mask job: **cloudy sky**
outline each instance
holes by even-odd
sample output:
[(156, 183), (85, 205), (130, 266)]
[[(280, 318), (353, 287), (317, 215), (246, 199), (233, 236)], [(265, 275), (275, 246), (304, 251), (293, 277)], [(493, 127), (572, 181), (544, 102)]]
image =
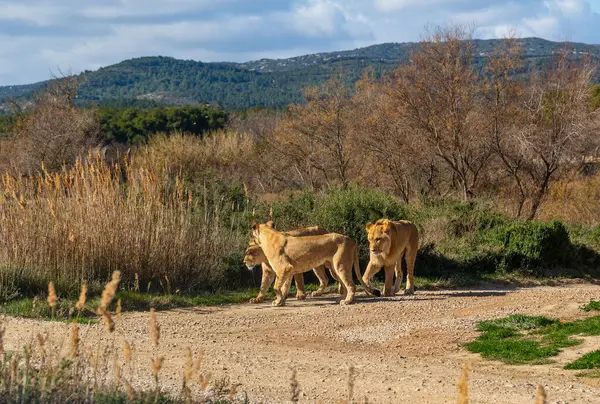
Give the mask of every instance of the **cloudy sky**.
[(476, 24), (477, 36), (483, 38), (500, 37), (512, 27), (520, 37), (536, 36), (552, 40), (568, 40), (600, 44), (600, 0), (278, 0), (0, 0), (0, 85), (21, 84), (47, 79), (58, 68), (76, 73), (86, 69), (92, 70), (132, 57), (158, 55), (206, 61), (244, 61), (264, 58), (281, 58), (316, 52), (351, 49), (376, 43), (412, 41), (418, 40), (425, 26), (451, 22)]

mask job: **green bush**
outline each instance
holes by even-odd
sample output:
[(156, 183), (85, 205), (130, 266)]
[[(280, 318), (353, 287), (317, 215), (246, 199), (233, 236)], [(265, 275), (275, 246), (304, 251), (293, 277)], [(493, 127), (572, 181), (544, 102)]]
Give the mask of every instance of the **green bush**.
[(507, 218), (503, 215), (477, 203), (470, 202), (450, 205), (451, 209), (446, 214), (450, 217), (451, 233), (456, 237), (462, 237), (466, 235), (486, 233), (492, 229), (497, 228), (503, 225), (507, 222)]
[(593, 226), (591, 233), (591, 240), (593, 243), (600, 244), (600, 224)]
[(561, 222), (557, 221), (547, 222), (528, 221), (526, 222), (513, 222), (507, 226), (504, 235), (504, 256), (508, 266), (513, 268), (563, 265), (571, 253), (571, 244), (567, 230)]
[(343, 190), (331, 190), (326, 194), (319, 197), (315, 200), (314, 209), (310, 217), (312, 222), (320, 225), (330, 231), (343, 234), (351, 238), (358, 243), (362, 262), (368, 261), (368, 242), (365, 227), (367, 223), (383, 218), (395, 220), (407, 218), (407, 210), (391, 196), (374, 189), (348, 188)]
[[(290, 194), (286, 200), (278, 202), (272, 205), (273, 212), (273, 216), (277, 229), (284, 231), (320, 224), (311, 222), (311, 215), (314, 208), (315, 200), (314, 194), (309, 192), (304, 192), (298, 196)], [(264, 220), (268, 220), (268, 207), (263, 206), (262, 213)]]

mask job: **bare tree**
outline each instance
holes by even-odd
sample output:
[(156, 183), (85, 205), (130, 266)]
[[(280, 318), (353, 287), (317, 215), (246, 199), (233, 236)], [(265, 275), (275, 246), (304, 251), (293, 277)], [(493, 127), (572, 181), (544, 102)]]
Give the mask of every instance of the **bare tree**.
[(535, 218), (551, 183), (558, 178), (561, 172), (565, 172), (581, 163), (583, 157), (596, 147), (596, 140), (592, 133), (593, 113), (590, 109), (592, 81), (596, 68), (590, 59), (574, 59), (567, 50), (558, 54), (550, 65), (533, 75), (527, 85), (518, 105), (519, 109), (514, 116), (516, 124), (512, 131), (506, 134), (503, 140), (496, 143), (496, 150), (521, 193), (530, 203), (528, 219)]
[(27, 172), (41, 168), (42, 161), (48, 170), (58, 170), (65, 164), (73, 163), (77, 157), (89, 151), (91, 147), (97, 145), (100, 139), (100, 125), (97, 111), (90, 109), (77, 109), (73, 103), (78, 87), (77, 79), (71, 75), (51, 81), (47, 88), (36, 96), (32, 104), (23, 110), (12, 130), (10, 137), (3, 146), (5, 151), (10, 149), (10, 154), (3, 156), (3, 165), (22, 172)]
[(439, 27), (427, 35), (405, 66), (399, 66), (394, 75), (395, 82), (391, 89), (391, 95), (401, 106), (402, 118), (410, 129), (423, 140), (430, 153), (440, 158), (452, 173), (463, 200), (474, 198), (480, 175), (492, 154), (489, 136), (482, 130), (480, 117), (477, 110), (477, 103), (481, 93), (480, 79), (473, 64), (475, 56), (471, 30), (462, 26)]
[(504, 39), (503, 45), (496, 48), (487, 60), (485, 72), (483, 113), (487, 120), (487, 130), (491, 136), (493, 151), (499, 158), (501, 168), (514, 183), (518, 193), (516, 203), (516, 216), (520, 217), (527, 198), (526, 184), (523, 178), (525, 160), (517, 154), (510, 152), (512, 146), (511, 141), (511, 134), (514, 130), (520, 117), (521, 111), (518, 104), (524, 92), (524, 81), (515, 75), (523, 68), (522, 49), (519, 41), (512, 33)]
[(311, 87), (303, 90), (306, 104), (292, 106), (288, 115), (280, 122), (269, 144), (275, 153), (273, 159), (285, 160), (284, 175), (299, 177), (299, 183), (312, 189), (319, 188), (322, 183), (328, 186), (340, 184), (344, 187), (348, 185), (353, 174), (360, 165), (356, 155), (353, 151), (355, 144), (352, 127), (353, 115), (353, 104), (348, 90), (342, 82), (340, 75), (336, 75), (320, 87)]
[(227, 128), (240, 134), (246, 134), (252, 136), (252, 138), (258, 141), (271, 135), (274, 131), (279, 121), (283, 116), (282, 112), (266, 109), (256, 109), (247, 111), (240, 113), (232, 112), (229, 117), (227, 125)]
[(375, 176), (385, 184), (390, 183), (394, 191), (406, 204), (416, 192), (428, 194), (436, 188), (437, 169), (431, 167), (436, 165), (431, 159), (431, 155), (422, 152), (423, 143), (418, 136), (414, 136), (411, 129), (399, 118), (402, 114), (399, 110), (400, 106), (395, 103), (388, 90), (390, 79), (375, 80), (373, 70), (367, 70), (356, 86), (356, 92), (353, 100), (356, 112), (355, 121), (357, 134), (364, 151), (370, 154), (369, 164), (364, 170), (369, 172), (371, 185)]

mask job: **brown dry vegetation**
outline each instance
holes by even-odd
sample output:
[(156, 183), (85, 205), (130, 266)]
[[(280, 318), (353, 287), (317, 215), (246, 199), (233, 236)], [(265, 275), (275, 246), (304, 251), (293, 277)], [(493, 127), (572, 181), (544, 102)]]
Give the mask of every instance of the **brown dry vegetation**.
[[(125, 282), (132, 284), (136, 273), (144, 286), (150, 281), (173, 282), (173, 289), (193, 288), (197, 282), (225, 286), (225, 280), (213, 279), (224, 274), (218, 268), (223, 265), (224, 251), (243, 250), (244, 238), (234, 236), (240, 232), (229, 231), (247, 224), (236, 219), (234, 215), (245, 207), (234, 204), (225, 205), (219, 195), (210, 194), (207, 186), (199, 199), (184, 188), (182, 176), (190, 174), (190, 168), (182, 166), (177, 168), (172, 176), (163, 177), (165, 167), (155, 160), (146, 168), (133, 161), (124, 161), (122, 165), (109, 166), (99, 158), (91, 156), (84, 160), (77, 160), (73, 167), (52, 173), (44, 170), (41, 174), (30, 177), (15, 177), (7, 173), (2, 176), (0, 214), (2, 281), (5, 286), (13, 282), (35, 285), (50, 277), (75, 285), (88, 281), (104, 280), (112, 270), (121, 270)], [(218, 216), (226, 214), (231, 218), (229, 229), (219, 226)], [(178, 148), (179, 137), (171, 140)]]

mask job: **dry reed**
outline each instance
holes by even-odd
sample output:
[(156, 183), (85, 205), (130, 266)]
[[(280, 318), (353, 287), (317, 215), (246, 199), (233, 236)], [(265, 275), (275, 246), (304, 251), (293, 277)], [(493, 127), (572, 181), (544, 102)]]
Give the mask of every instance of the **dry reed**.
[(160, 338), (160, 326), (158, 323), (155, 309), (151, 307), (150, 312), (150, 316), (149, 329), (151, 340), (152, 343), (154, 347), (158, 347)]
[(290, 400), (295, 403), (299, 402), (300, 390), (299, 384), (297, 380), (297, 373), (295, 369), (292, 370), (292, 375), (290, 379), (290, 392), (291, 396)]
[(115, 328), (115, 324), (109, 312), (104, 308), (99, 306), (98, 311), (98, 312), (101, 316), (104, 323), (107, 331), (110, 333), (114, 332)]
[(122, 319), (121, 312), (122, 314), (122, 306), (121, 299), (118, 299), (117, 301), (115, 313), (117, 317), (117, 320), (120, 322)]
[(128, 380), (126, 378), (124, 381), (126, 386), (128, 397), (128, 398), (132, 403), (135, 399), (135, 391)]
[[(3, 284), (10, 284), (17, 276), (22, 279), (25, 267), (28, 279), (45, 281), (52, 280), (61, 284), (79, 284), (102, 280), (106, 273), (119, 269), (124, 279), (133, 282), (137, 273), (136, 286), (149, 284), (152, 279), (168, 277), (171, 288), (183, 290), (203, 286), (219, 286), (223, 278), (222, 262), (224, 251), (243, 250), (247, 222), (242, 220), (242, 213), (228, 216), (226, 226), (218, 226), (215, 212), (224, 209), (217, 204), (230, 204), (221, 195), (207, 189), (191, 197), (178, 173), (157, 168), (148, 168), (139, 163), (127, 160), (121, 165), (110, 166), (100, 158), (90, 156), (76, 162), (74, 166), (52, 173), (44, 171), (30, 176), (0, 174), (0, 257)], [(198, 201), (204, 198), (202, 192), (206, 194), (205, 204)], [(188, 279), (194, 279), (196, 283), (190, 284)]]
[(87, 286), (86, 284), (82, 284), (79, 298), (75, 305), (76, 309), (81, 312), (85, 305), (87, 294)]
[(70, 343), (70, 356), (72, 360), (76, 359), (79, 355), (79, 345), (80, 341), (79, 334), (79, 327), (77, 323), (73, 323), (72, 328), (71, 326)]
[(546, 404), (547, 400), (546, 402), (547, 396), (545, 390), (542, 385), (538, 385), (537, 394), (537, 396), (535, 404)]
[(126, 362), (131, 362), (132, 356), (132, 352), (131, 345), (126, 341), (125, 340), (123, 348), (124, 358)]
[(355, 368), (351, 365), (349, 369), (348, 382), (348, 403), (352, 403), (354, 394), (354, 386), (356, 374), (355, 372)]
[(38, 348), (38, 350), (42, 359), (42, 361), (44, 361), (46, 357), (46, 346), (45, 346), (48, 336), (49, 335), (43, 336), (39, 333), (37, 334), (36, 335), (36, 340)]
[(2, 325), (0, 325), (0, 356), (3, 356), (5, 352), (4, 349), (4, 341), (5, 327)]
[(112, 280), (106, 284), (103, 290), (102, 295), (101, 301), (100, 305), (98, 309), (98, 314), (102, 315), (101, 310), (102, 308), (106, 312), (116, 293), (120, 280), (120, 271), (114, 271), (112, 276)]
[(468, 404), (469, 400), (468, 399), (468, 382), (469, 366), (465, 364), (462, 369), (461, 375), (458, 382), (458, 389), (459, 395), (458, 404)]
[(156, 384), (158, 385), (159, 381), (158, 377), (164, 361), (164, 357), (160, 355), (160, 357), (152, 359), (152, 372), (155, 379)]
[(48, 284), (48, 294), (47, 301), (51, 309), (54, 311), (55, 308), (57, 304), (58, 298), (56, 294), (56, 292), (54, 284), (51, 280)]

